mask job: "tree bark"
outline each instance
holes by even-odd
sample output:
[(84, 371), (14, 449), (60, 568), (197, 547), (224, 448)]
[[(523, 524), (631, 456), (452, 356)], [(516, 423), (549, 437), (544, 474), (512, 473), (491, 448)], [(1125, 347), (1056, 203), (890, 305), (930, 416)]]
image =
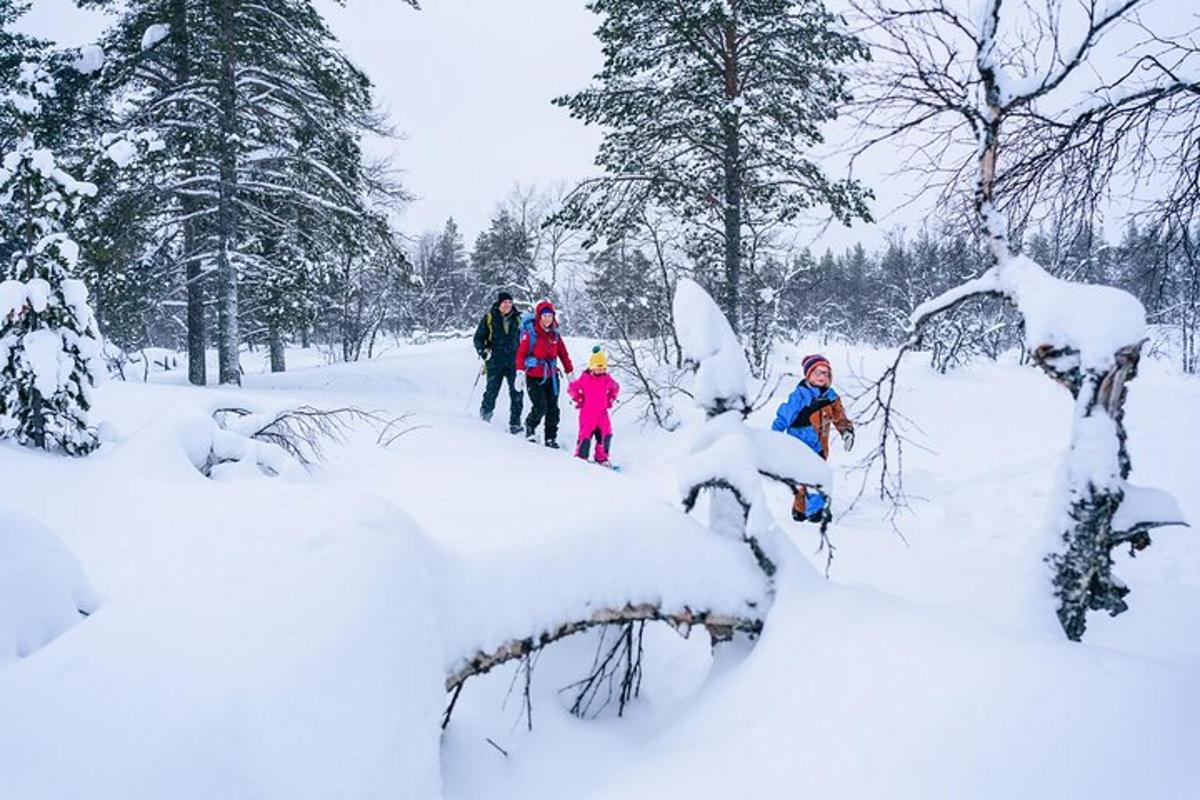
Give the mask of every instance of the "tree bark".
[(725, 312), (736, 334), (741, 328), (739, 315), (741, 264), (741, 233), (742, 223), (741, 202), (742, 182), (740, 148), (739, 112), (733, 104), (739, 97), (736, 24), (731, 22), (726, 24), (724, 34), (725, 97), (729, 105), (723, 113), (722, 127), (723, 147), (723, 200), (725, 288)]
[(237, 219), (234, 204), (237, 189), (236, 158), (238, 145), (237, 140), (236, 41), (235, 0), (218, 0), (217, 11), (221, 47), (218, 98), (220, 118), (217, 270), (218, 286), (218, 339), (219, 383), (240, 384), (238, 298), (238, 281), (237, 268), (230, 256), (230, 250), (236, 240)]
[(284, 341), (279, 323), (272, 318), (268, 323), (268, 337), (270, 368), (273, 373), (284, 372), (286, 368), (286, 362)]
[[(197, 203), (190, 197), (182, 194), (179, 199), (181, 213), (183, 217), (182, 229), (184, 270), (186, 284), (187, 310), (186, 314), (188, 365), (188, 379), (191, 384), (202, 386), (207, 383), (206, 358), (205, 292), (203, 264), (193, 259), (196, 251), (194, 217)], [(181, 86), (189, 84), (192, 79), (190, 28), (186, 0), (172, 0), (170, 33), (174, 38), (175, 84)], [(186, 161), (187, 178), (194, 177), (197, 173), (194, 157)], [(180, 117), (187, 119), (188, 102), (180, 101)]]

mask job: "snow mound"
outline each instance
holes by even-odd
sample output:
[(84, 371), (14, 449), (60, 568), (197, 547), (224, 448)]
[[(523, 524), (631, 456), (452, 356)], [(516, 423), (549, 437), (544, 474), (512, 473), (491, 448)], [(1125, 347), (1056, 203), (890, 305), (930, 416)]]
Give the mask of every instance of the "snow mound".
[(71, 551), (46, 526), (14, 511), (0, 510), (0, 668), (15, 659), (29, 656), (81, 620), (80, 612), (91, 613), (99, 606), (99, 597), (86, 578), (80, 565)]
[(0, 748), (6, 768), (0, 773), (0, 797), (33, 800), (87, 797), (93, 800), (250, 798), (435, 797), (440, 794), (438, 722), (443, 699), (441, 653), (415, 526), (392, 506), (366, 498), (296, 498), (274, 514), (279, 525), (270, 531), (242, 524), (161, 576), (161, 580), (130, 595), (113, 599), (70, 639), (8, 669), (0, 686)]

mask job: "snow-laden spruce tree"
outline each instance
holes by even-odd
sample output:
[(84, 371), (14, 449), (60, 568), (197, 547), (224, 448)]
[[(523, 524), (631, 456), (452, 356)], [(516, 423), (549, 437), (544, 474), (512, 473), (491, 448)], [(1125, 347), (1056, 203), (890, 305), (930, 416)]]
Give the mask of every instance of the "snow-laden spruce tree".
[(70, 276), (79, 252), (63, 224), (79, 198), (95, 195), (95, 186), (74, 179), (59, 167), (52, 151), (38, 147), (36, 133), (43, 103), (55, 96), (54, 82), (46, 70), (30, 62), (21, 67), (15, 90), (4, 97), (18, 123), (20, 135), (13, 150), (0, 161), (0, 240), (13, 249), (0, 286), (0, 436), (45, 449), (57, 449), (72, 455), (86, 454), (97, 446), (97, 437), (88, 420), (90, 390), (99, 374), (99, 336), (83, 282)]
[(372, 203), (397, 202), (402, 193), (369, 166), (359, 144), (363, 132), (384, 130), (373, 114), (370, 81), (343, 53), (313, 0), (79, 0), (81, 4), (112, 12), (114, 22), (102, 40), (107, 59), (96, 88), (112, 113), (105, 130), (151, 130), (160, 136), (162, 148), (104, 191), (126, 200), (109, 204), (118, 218), (135, 213), (139, 225), (165, 233), (166, 247), (150, 240), (174, 265), (186, 297), (190, 381), (204, 385), (209, 312), (215, 310), (219, 382), (240, 384), (239, 350), (247, 321), (265, 330), (272, 344), (272, 368), (282, 369), (284, 334), (311, 326), (317, 309), (333, 305), (325, 289), (334, 283), (338, 269), (358, 256), (360, 241), (373, 235)]
[(692, 511), (703, 491), (710, 491), (709, 526), (714, 532), (747, 542), (764, 574), (772, 579), (790, 549), (768, 506), (762, 483), (763, 476), (793, 488), (802, 485), (830, 492), (831, 476), (829, 465), (798, 440), (764, 428), (750, 428), (744, 422), (752, 410), (748, 389), (748, 366), (742, 346), (727, 319), (710, 295), (694, 281), (684, 278), (677, 283), (673, 304), (677, 333), (687, 366), (694, 371), (693, 396), (707, 418), (693, 438), (688, 457), (681, 468), (680, 487), (685, 508)]
[[(1162, 491), (1130, 485), (1131, 464), (1123, 420), (1128, 384), (1133, 380), (1147, 335), (1146, 313), (1138, 299), (1119, 289), (1058, 278), (1017, 249), (1004, 209), (1026, 218), (1040, 205), (1071, 211), (1093, 211), (1115, 176), (1129, 168), (1123, 145), (1138, 143), (1111, 138), (1107, 127), (1156, 128), (1176, 96), (1200, 91), (1200, 81), (1189, 84), (1153, 56), (1164, 42), (1133, 16), (1142, 0), (1084, 0), (1078, 3), (985, 0), (976, 18), (964, 4), (946, 0), (866, 0), (857, 4), (873, 30), (885, 62), (874, 77), (876, 96), (865, 121), (876, 142), (925, 130), (944, 145), (968, 136), (974, 147), (974, 171), (944, 147), (930, 148), (939, 160), (927, 167), (931, 175), (949, 170), (974, 177), (973, 204), (978, 229), (991, 250), (990, 266), (979, 275), (919, 305), (910, 316), (913, 336), (900, 352), (921, 345), (924, 332), (939, 318), (978, 298), (999, 298), (1021, 318), (1025, 348), (1038, 368), (1069, 391), (1074, 401), (1070, 443), (1050, 509), (1048, 563), (1058, 619), (1069, 639), (1082, 638), (1088, 610), (1125, 611), (1128, 588), (1113, 573), (1113, 549), (1147, 547), (1151, 528), (1183, 523), (1177, 503)], [(877, 453), (886, 456), (896, 361), (875, 393), (884, 432)], [(1113, 56), (1113, 76), (1095, 55), (1107, 33), (1117, 30), (1135, 42)], [(1082, 98), (1057, 96), (1083, 85)], [(1122, 58), (1132, 59), (1142, 70), (1120, 63)], [(1194, 152), (1186, 169), (1194, 177)]]

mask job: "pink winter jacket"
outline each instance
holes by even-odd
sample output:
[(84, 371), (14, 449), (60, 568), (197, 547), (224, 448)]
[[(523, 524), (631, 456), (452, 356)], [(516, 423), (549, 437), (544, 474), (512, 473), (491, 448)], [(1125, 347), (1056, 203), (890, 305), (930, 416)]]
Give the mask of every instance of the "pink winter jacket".
[(620, 386), (608, 373), (595, 373), (589, 370), (584, 372), (568, 386), (568, 392), (580, 412), (579, 433), (581, 439), (585, 438), (598, 428), (605, 437), (613, 432), (608, 412), (619, 395)]

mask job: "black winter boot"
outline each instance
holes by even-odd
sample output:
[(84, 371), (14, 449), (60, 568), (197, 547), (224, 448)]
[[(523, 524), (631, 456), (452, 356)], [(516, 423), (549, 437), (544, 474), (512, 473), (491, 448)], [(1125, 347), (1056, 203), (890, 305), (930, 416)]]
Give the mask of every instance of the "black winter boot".
[(510, 425), (509, 430), (510, 434), (517, 435), (523, 433), (523, 427), (518, 424), (514, 425)]
[(545, 442), (545, 446), (552, 449), (559, 449), (559, 445), (555, 439), (547, 439)]

